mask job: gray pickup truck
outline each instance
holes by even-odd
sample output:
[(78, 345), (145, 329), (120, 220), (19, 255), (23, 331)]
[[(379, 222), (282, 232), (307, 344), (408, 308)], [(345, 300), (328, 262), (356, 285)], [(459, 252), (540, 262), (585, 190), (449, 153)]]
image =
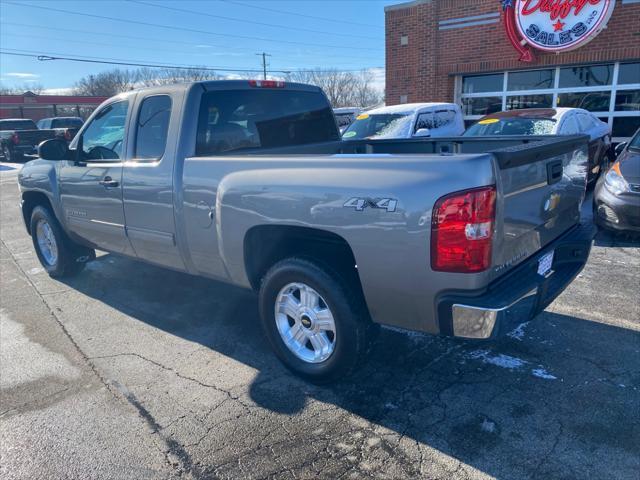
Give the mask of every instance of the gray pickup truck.
[(595, 229), (580, 223), (580, 208), (584, 199), (588, 157), (588, 137), (501, 137), (342, 141), (331, 108), (323, 92), (316, 87), (272, 81), (211, 81), (130, 91), (106, 101), (92, 115), (69, 146), (57, 138), (39, 145), (40, 159), (26, 163), (19, 175), (24, 219), (40, 261), (52, 277), (75, 274), (101, 250), (256, 290), (264, 331), (279, 358), (294, 372), (312, 381), (329, 381), (350, 373), (366, 350), (379, 324), (432, 333), (478, 339), (492, 338), (513, 322), (528, 320), (552, 302), (586, 264)]

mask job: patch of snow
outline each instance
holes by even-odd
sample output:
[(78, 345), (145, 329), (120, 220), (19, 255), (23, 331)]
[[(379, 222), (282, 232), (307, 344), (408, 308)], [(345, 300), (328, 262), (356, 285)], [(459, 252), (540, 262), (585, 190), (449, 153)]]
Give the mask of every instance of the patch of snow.
[(530, 322), (524, 322), (517, 326), (517, 327), (507, 334), (507, 336), (516, 340), (520, 341), (524, 338), (525, 332), (524, 330), (526, 327)]
[(543, 368), (537, 368), (539, 369), (534, 369), (532, 370), (532, 374), (536, 377), (544, 379), (553, 380), (557, 379), (557, 377), (549, 373)]
[(37, 268), (32, 268), (28, 273), (32, 275), (36, 275), (45, 271), (44, 270), (43, 268), (35, 267)]
[(487, 419), (484, 419), (481, 425), (481, 429), (486, 432), (490, 433), (494, 433), (496, 428), (496, 424), (492, 421)]
[(518, 369), (528, 363), (528, 362), (513, 356), (502, 354), (493, 355), (487, 350), (480, 350), (469, 353), (468, 357), (476, 360), (480, 360), (485, 363), (512, 370), (514, 369)]

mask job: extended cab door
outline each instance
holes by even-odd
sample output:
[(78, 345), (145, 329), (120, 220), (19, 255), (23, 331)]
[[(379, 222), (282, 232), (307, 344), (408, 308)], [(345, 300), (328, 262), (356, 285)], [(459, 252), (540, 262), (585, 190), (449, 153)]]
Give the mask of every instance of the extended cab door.
[(126, 235), (122, 195), (122, 153), (126, 145), (125, 131), (129, 116), (129, 100), (119, 99), (101, 107), (92, 118), (83, 130), (80, 137), (74, 143), (76, 150), (76, 160), (61, 162), (58, 173), (60, 200), (65, 217), (65, 223), (70, 231), (104, 250), (132, 255), (133, 251)]
[(182, 90), (168, 89), (166, 93), (161, 90), (138, 95), (132, 114), (130, 142), (127, 157), (131, 159), (124, 164), (123, 173), (123, 195), (127, 234), (137, 256), (150, 262), (180, 270), (186, 270), (178, 246), (174, 216), (174, 172), (176, 147), (180, 124), (180, 111), (183, 95)]

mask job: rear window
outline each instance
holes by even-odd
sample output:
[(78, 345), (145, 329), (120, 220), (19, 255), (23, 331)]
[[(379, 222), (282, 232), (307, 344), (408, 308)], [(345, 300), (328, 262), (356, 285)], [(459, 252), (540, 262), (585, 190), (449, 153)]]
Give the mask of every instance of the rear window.
[(83, 123), (82, 119), (78, 118), (56, 118), (52, 120), (51, 128), (78, 128), (82, 127)]
[(359, 115), (343, 134), (343, 138), (348, 140), (367, 139), (402, 138), (409, 136), (413, 117), (411, 113), (398, 113), (396, 114), (365, 114)]
[(553, 133), (554, 127), (556, 122), (554, 119), (511, 117), (506, 118), (492, 119), (486, 119), (482, 120), (468, 128), (463, 136), (491, 136), (514, 135), (548, 135)]
[(9, 120), (7, 121), (0, 121), (0, 130), (33, 130), (37, 129), (35, 122), (31, 120)]
[(282, 147), (339, 140), (340, 137), (332, 110), (324, 95), (318, 92), (306, 92), (286, 90), (262, 89), (214, 91), (205, 93), (202, 98), (199, 116), (196, 151), (197, 156), (212, 155), (246, 149)]

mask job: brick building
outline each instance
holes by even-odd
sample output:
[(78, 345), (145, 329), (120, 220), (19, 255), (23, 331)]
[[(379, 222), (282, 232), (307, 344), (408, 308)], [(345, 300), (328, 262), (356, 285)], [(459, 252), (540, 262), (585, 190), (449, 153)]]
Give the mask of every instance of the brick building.
[[(388, 105), (425, 101), (455, 101), (462, 106), (467, 123), (492, 112), (517, 108), (562, 106), (587, 108), (612, 126), (614, 140), (619, 141), (630, 136), (640, 125), (640, 0), (616, 0), (606, 26), (587, 43), (569, 51), (549, 52), (527, 46), (533, 55), (532, 62), (520, 61), (520, 55), (507, 35), (507, 14), (500, 0), (417, 0), (386, 7), (386, 101)], [(506, 0), (514, 9), (523, 8), (524, 2)], [(598, 0), (590, 0), (585, 6), (598, 5)], [(534, 6), (538, 0), (530, 0)]]
[(11, 118), (27, 118), (36, 121), (45, 118), (60, 116), (77, 116), (86, 119), (98, 105), (109, 97), (61, 95), (39, 95), (32, 92), (26, 92), (21, 95), (0, 95), (0, 119)]

